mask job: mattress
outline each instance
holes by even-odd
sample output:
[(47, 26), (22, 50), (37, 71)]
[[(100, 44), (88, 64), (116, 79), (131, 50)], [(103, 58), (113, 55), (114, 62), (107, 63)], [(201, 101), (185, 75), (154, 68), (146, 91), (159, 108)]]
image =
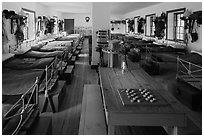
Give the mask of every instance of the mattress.
[(34, 51), (30, 51), (28, 52), (24, 54), (23, 53), (23, 57), (32, 58), (44, 58), (55, 57), (58, 56), (56, 57), (61, 57), (63, 53), (63, 51), (58, 51), (46, 52)]
[(79, 37), (74, 36), (70, 37), (72, 36), (67, 37), (69, 36), (63, 36), (65, 37), (56, 38), (56, 41), (68, 41), (77, 39)]
[(177, 60), (177, 56), (178, 57), (184, 60), (200, 66), (202, 66), (202, 56), (198, 54), (195, 53), (185, 54), (181, 52), (173, 52), (167, 53), (167, 52), (165, 53), (152, 53), (152, 57), (158, 59), (158, 61), (165, 62), (175, 62), (176, 64)]
[(40, 78), (43, 72), (42, 70), (16, 70), (7, 68), (3, 68), (2, 71), (2, 94), (5, 95), (19, 95), (23, 94), (33, 85), (36, 80), (36, 77), (38, 77)]
[(54, 42), (50, 42), (38, 50), (41, 51), (58, 51), (56, 50), (61, 51), (72, 49), (71, 48), (73, 41), (52, 41)]
[(30, 69), (43, 69), (47, 66), (45, 65), (49, 65), (54, 59), (55, 58), (43, 58), (39, 59), (33, 58), (13, 58), (9, 60), (6, 62), (2, 64), (3, 68), (17, 69), (22, 70), (27, 69), (25, 70)]
[(152, 52), (160, 52), (165, 53), (163, 52), (167, 53), (176, 52), (181, 52), (185, 53), (187, 51), (184, 49), (175, 48), (168, 46), (169, 47), (162, 46), (158, 46), (156, 47), (148, 47), (148, 50)]

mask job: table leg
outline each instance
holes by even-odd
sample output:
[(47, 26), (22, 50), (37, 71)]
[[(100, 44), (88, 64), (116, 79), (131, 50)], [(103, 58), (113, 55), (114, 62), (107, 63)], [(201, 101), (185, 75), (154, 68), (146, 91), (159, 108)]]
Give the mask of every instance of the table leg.
[(110, 125), (108, 125), (108, 135), (114, 135), (115, 131), (115, 127)]
[(176, 126), (174, 126), (172, 130), (172, 135), (178, 135), (178, 127)]
[(178, 135), (178, 127), (176, 126), (172, 126), (174, 127), (164, 127), (164, 128), (169, 135)]

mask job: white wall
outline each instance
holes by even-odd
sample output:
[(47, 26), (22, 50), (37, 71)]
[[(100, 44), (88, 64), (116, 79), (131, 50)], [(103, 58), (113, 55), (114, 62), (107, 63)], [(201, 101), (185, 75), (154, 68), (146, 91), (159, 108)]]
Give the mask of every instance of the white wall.
[(39, 4), (41, 3), (33, 2), (2, 2), (2, 10), (7, 9), (9, 10), (13, 10), (17, 12), (17, 13), (20, 12), (21, 8), (24, 8), (35, 11), (36, 12), (36, 16), (59, 16), (57, 17), (62, 18), (62, 14), (61, 13), (56, 11), (53, 9), (46, 6)]
[(93, 23), (92, 38), (92, 65), (97, 65), (99, 62), (99, 54), (100, 53), (96, 52), (97, 41), (96, 43), (96, 31), (101, 30), (109, 30), (110, 28), (110, 5), (108, 3), (96, 2), (94, 3), (93, 1), (92, 6), (92, 19)]
[(114, 30), (112, 31), (111, 29), (111, 33), (113, 33), (111, 34), (118, 33), (124, 34), (125, 32), (125, 24), (121, 24), (123, 23), (119, 24), (114, 24), (112, 25), (111, 23), (110, 28), (112, 28), (113, 26)]
[(164, 2), (162, 3), (161, 3), (138, 10), (133, 11), (133, 12), (128, 13), (123, 16), (125, 18), (139, 16), (141, 16), (145, 17), (145, 15), (156, 13), (156, 15), (161, 15), (161, 13), (166, 11), (180, 8), (186, 8), (190, 10), (196, 11), (197, 10), (202, 10), (202, 3), (200, 2)]
[[(62, 14), (61, 13), (56, 11), (53, 9), (46, 6), (44, 6), (37, 2), (2, 2), (2, 10), (6, 9), (8, 10), (12, 10), (16, 12), (16, 13), (20, 13), (21, 9), (23, 8), (31, 10), (36, 12), (36, 17), (39, 16), (58, 16), (59, 20), (60, 19), (62, 18)], [(9, 33), (11, 32), (9, 31), (7, 31), (8, 36), (9, 37), (9, 41), (3, 42), (2, 45), (2, 49), (3, 53), (7, 53), (8, 51), (8, 45), (11, 45), (9, 46), (14, 47), (16, 44), (16, 40), (14, 35)], [(5, 21), (9, 23), (7, 24), (6, 25), (7, 30), (10, 30), (10, 25), (7, 25), (10, 24), (9, 20)], [(24, 47), (25, 44), (22, 44), (24, 45), (20, 45)]]
[[(88, 13), (84, 14), (82, 13), (73, 14), (75, 13), (63, 13), (62, 16), (63, 19), (74, 19), (74, 26), (77, 27), (81, 26), (85, 27), (89, 27), (92, 26), (92, 21), (91, 12), (90, 14)], [(90, 17), (90, 18), (89, 22), (87, 22), (85, 21), (85, 17), (88, 17), (86, 16)]]
[(24, 8), (35, 11), (36, 9), (36, 2), (2, 2), (2, 10), (6, 9), (16, 11), (17, 13), (20, 12), (21, 8)]
[[(202, 10), (202, 3), (200, 2), (164, 2), (152, 6), (131, 12), (124, 15), (123, 18), (125, 18), (139, 16), (145, 17), (145, 15), (156, 13), (156, 17), (157, 16), (161, 15), (162, 12), (167, 12), (165, 11), (172, 10), (182, 8), (186, 8), (192, 11), (195, 11)], [(195, 50), (201, 52), (202, 52), (202, 26), (198, 28), (198, 33), (199, 39), (195, 42), (193, 43), (189, 42), (188, 44), (188, 48), (191, 52), (191, 50)]]
[[(121, 24), (123, 23), (119, 24), (113, 24), (114, 30), (113, 32), (111, 29), (111, 33), (114, 33), (112, 34), (117, 33), (125, 33), (125, 24)], [(123, 15), (121, 15), (113, 14), (115, 15), (111, 14), (110, 19), (113, 20), (123, 20)], [(110, 24), (110, 28), (112, 28), (112, 24)]]

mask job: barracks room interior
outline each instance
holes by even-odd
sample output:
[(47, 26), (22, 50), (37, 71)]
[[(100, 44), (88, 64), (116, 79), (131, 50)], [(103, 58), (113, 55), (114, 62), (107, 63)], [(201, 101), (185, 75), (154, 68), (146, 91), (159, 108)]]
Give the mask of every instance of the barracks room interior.
[(156, 2), (128, 1), (96, 2), (91, 1), (83, 2), (56, 1), (46, 2), (9, 2), (3, 1), (2, 6), (2, 111), (2, 135), (202, 135), (202, 2)]

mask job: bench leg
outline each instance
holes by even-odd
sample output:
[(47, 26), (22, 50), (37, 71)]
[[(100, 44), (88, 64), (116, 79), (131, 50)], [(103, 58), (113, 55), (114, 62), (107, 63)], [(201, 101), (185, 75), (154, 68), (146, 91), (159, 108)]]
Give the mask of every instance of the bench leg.
[(108, 125), (108, 135), (114, 135), (115, 131), (115, 127), (111, 125)]
[(42, 114), (44, 111), (45, 113), (48, 106), (48, 104), (49, 104), (51, 108), (53, 113), (57, 112), (55, 110), (55, 108), (52, 98), (48, 97), (45, 97), (42, 109)]

